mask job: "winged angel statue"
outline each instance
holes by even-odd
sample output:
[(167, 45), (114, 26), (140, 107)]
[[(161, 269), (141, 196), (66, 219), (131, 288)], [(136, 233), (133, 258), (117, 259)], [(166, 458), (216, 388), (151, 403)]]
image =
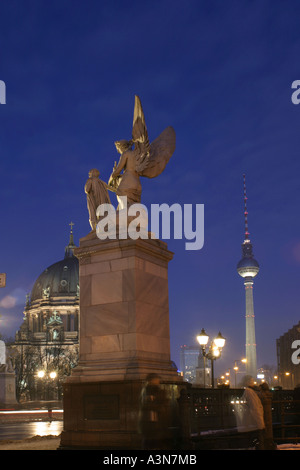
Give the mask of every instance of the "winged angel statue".
[(142, 105), (139, 97), (135, 95), (135, 101), (133, 121), (132, 138), (130, 141), (124, 140), (116, 141), (115, 144), (117, 150), (121, 155), (118, 165), (116, 162), (108, 182), (108, 189), (116, 193), (119, 204), (119, 209), (122, 209), (123, 199), (119, 196), (127, 196), (127, 206), (136, 203), (140, 203), (141, 199), (142, 188), (140, 180), (140, 176), (149, 178), (153, 178), (161, 174), (174, 152), (176, 139), (175, 132), (171, 126), (167, 127), (150, 145)]

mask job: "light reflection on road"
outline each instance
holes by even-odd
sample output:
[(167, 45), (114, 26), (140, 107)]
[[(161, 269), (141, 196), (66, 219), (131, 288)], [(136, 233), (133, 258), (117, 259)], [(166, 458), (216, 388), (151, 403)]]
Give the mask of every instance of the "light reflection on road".
[(14, 440), (19, 440), (33, 437), (38, 435), (41, 436), (45, 436), (49, 435), (58, 436), (61, 434), (63, 427), (63, 421), (56, 421), (44, 421), (13, 423), (0, 424), (0, 440), (5, 440), (9, 439)]
[(48, 435), (52, 435), (59, 436), (62, 430), (62, 421), (53, 421), (51, 422), (32, 422), (34, 435), (44, 436)]

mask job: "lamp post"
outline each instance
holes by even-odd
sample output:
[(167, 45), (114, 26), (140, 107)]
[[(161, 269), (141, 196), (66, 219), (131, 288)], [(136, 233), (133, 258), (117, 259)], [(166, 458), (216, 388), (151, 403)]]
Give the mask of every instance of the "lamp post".
[(246, 364), (248, 359), (244, 358), (240, 360), (236, 360), (234, 361), (234, 365), (233, 369), (235, 374), (235, 389), (237, 385), (236, 382), (237, 374), (239, 370), (239, 366), (236, 364), (240, 362)]
[(37, 377), (40, 379), (44, 379), (46, 387), (46, 393), (42, 395), (46, 395), (45, 399), (49, 399), (49, 393), (50, 383), (55, 381), (54, 380), (56, 379), (57, 375), (58, 374), (54, 371), (51, 371), (48, 375), (45, 370), (39, 370), (37, 373)]
[(225, 384), (226, 382), (229, 386), (229, 387), (231, 386), (230, 379), (231, 381), (230, 372), (230, 367), (226, 373), (225, 371), (225, 375), (227, 378)]
[[(203, 328), (202, 329), (199, 335), (197, 335), (197, 340), (201, 348), (202, 353), (204, 360), (207, 358), (211, 361), (211, 387), (214, 388), (214, 361), (220, 357), (222, 349), (225, 344), (225, 338), (219, 333), (216, 338), (213, 339), (207, 351), (207, 348), (209, 337)], [(205, 361), (204, 365), (205, 368)]]
[[(285, 371), (285, 377), (288, 378), (289, 378), (289, 380), (285, 380), (285, 383), (287, 386), (289, 382), (290, 384), (290, 389), (293, 389), (294, 387), (294, 374), (289, 372), (288, 370), (286, 373)], [(289, 389), (289, 387), (287, 387), (285, 388)]]

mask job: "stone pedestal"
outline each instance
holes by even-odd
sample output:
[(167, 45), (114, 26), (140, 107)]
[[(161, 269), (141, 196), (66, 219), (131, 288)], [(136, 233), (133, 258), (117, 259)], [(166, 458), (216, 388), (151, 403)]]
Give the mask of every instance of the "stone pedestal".
[(64, 400), (64, 430), (62, 434), (61, 448), (72, 448), (80, 446), (102, 448), (139, 448), (140, 440), (137, 428), (139, 397), (144, 380), (149, 373), (154, 372), (159, 375), (170, 396), (174, 398), (182, 381), (170, 358), (168, 286), (168, 263), (173, 257), (166, 244), (160, 240), (138, 239), (99, 240), (94, 233), (80, 240), (80, 247), (74, 251), (79, 260), (80, 294), (80, 313), (79, 360), (78, 365), (65, 383)]
[(16, 395), (16, 377), (14, 372), (3, 371), (2, 373), (0, 370), (0, 402), (1, 406), (9, 406), (17, 404)]

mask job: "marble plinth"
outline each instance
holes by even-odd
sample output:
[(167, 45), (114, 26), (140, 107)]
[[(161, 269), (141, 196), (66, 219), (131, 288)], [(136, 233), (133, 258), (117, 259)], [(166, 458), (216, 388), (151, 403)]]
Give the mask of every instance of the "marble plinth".
[(100, 241), (94, 233), (80, 240), (80, 247), (75, 250), (75, 254), (79, 259), (80, 305), (79, 362), (67, 382), (110, 380), (144, 379), (149, 372), (158, 372), (163, 380), (178, 380), (178, 375), (170, 359), (168, 283), (168, 263), (174, 255), (167, 248), (167, 244), (159, 240), (146, 239), (130, 240), (132, 239)]

